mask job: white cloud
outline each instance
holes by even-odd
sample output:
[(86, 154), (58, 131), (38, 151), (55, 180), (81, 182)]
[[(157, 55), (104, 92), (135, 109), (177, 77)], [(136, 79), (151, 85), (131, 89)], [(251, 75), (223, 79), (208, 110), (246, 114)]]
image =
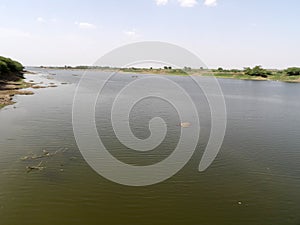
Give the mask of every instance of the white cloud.
[(168, 0), (155, 0), (156, 4), (156, 5), (160, 6), (165, 5), (168, 3)]
[(142, 35), (140, 35), (135, 31), (137, 30), (131, 30), (127, 31), (124, 31), (124, 34), (131, 39), (136, 39), (140, 37)]
[(76, 26), (77, 24), (79, 28), (82, 29), (94, 29), (97, 27), (95, 25), (90, 23), (84, 22), (75, 22)]
[(217, 0), (205, 0), (204, 3), (204, 5), (211, 7), (217, 6)]
[(48, 23), (57, 23), (58, 22), (57, 18), (54, 18), (48, 19), (41, 17), (40, 17), (36, 18), (36, 20), (37, 22), (42, 24), (46, 23), (50, 24)]
[[(177, 1), (181, 7), (193, 7), (197, 5), (198, 4), (197, 0), (177, 0)], [(155, 0), (156, 4), (156, 5), (160, 6), (167, 5), (169, 2), (169, 0)], [(205, 0), (205, 5), (207, 1), (214, 1), (214, 2), (217, 0)]]
[(196, 0), (178, 0), (179, 3), (181, 7), (193, 7), (198, 4)]
[(36, 20), (37, 22), (42, 23), (46, 22), (44, 18), (40, 17), (39, 16)]

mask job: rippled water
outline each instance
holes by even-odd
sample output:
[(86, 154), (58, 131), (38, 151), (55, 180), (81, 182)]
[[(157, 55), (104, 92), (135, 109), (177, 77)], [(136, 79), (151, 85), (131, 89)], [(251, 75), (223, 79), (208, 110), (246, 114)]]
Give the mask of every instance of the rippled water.
[[(76, 86), (82, 74), (82, 71), (46, 70), (42, 69), (38, 75), (27, 75), (28, 80), (57, 83), (59, 87), (33, 90), (36, 94), (32, 96), (16, 96), (16, 105), (6, 107), (0, 111), (0, 224), (150, 224), (267, 224), (300, 224), (300, 105), (299, 101), (300, 91), (300, 84), (276, 82), (266, 82), (219, 79), (220, 84), (225, 96), (228, 115), (227, 129), (224, 141), (218, 156), (209, 169), (202, 173), (198, 172), (198, 165), (209, 136), (210, 125), (207, 104), (203, 101), (198, 107), (201, 123), (201, 137), (194, 155), (185, 167), (173, 177), (161, 183), (145, 187), (132, 187), (119, 185), (105, 179), (92, 170), (82, 157), (77, 147), (72, 128), (72, 103)], [(171, 152), (177, 141), (179, 127), (174, 125), (180, 122), (176, 116), (169, 105), (154, 99), (145, 102), (132, 112), (132, 116), (136, 118), (132, 124), (133, 131), (140, 139), (149, 136), (146, 126), (150, 118), (158, 114), (170, 124), (167, 137), (159, 148), (147, 155), (123, 152), (124, 147), (113, 135), (106, 112), (110, 106), (109, 100), (127, 83), (133, 79), (130, 74), (119, 74), (111, 82), (111, 88), (105, 91), (106, 98), (97, 105), (96, 116), (97, 128), (105, 144), (111, 151), (113, 155), (128, 163), (148, 165), (158, 161), (165, 157)], [(55, 155), (32, 160), (21, 160), (22, 156), (43, 155), (42, 149)], [(170, 78), (189, 89), (187, 78), (174, 76)], [(45, 169), (38, 171), (27, 172), (26, 166), (38, 165), (41, 161)], [(191, 96), (203, 95), (191, 86), (190, 91)], [(102, 75), (98, 72), (92, 71), (90, 77)]]

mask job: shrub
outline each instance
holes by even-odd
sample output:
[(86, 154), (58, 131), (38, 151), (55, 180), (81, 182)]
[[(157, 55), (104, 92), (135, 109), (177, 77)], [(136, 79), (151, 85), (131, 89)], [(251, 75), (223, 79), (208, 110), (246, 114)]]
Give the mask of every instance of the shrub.
[(265, 78), (272, 74), (271, 72), (265, 69), (264, 69), (260, 66), (255, 66), (255, 67), (251, 69), (250, 67), (246, 67), (244, 70), (244, 72), (246, 75), (253, 76), (260, 76)]
[[(0, 61), (2, 65), (1, 73), (2, 72), (21, 72), (24, 68), (22, 64), (9, 58), (7, 58), (0, 56)], [(4, 71), (6, 70), (4, 65), (5, 63), (8, 69), (8, 71)]]
[(0, 56), (0, 75), (1, 79), (12, 79), (23, 78), (22, 72), (24, 68), (22, 64), (9, 58), (7, 58)]
[(9, 72), (9, 69), (6, 63), (6, 62), (0, 60), (0, 74), (3, 74)]
[(300, 75), (300, 68), (296, 67), (292, 67), (285, 70), (285, 71), (288, 76), (295, 76)]

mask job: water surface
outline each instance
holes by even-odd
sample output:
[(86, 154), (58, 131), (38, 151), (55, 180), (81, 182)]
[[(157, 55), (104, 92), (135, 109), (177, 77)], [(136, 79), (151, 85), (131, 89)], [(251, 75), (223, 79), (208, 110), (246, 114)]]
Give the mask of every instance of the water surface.
[[(0, 147), (0, 224), (137, 224), (141, 225), (146, 224), (232, 224), (273, 224), (300, 224), (300, 123), (299, 84), (276, 82), (247, 81), (226, 79), (218, 79), (225, 96), (228, 115), (227, 129), (223, 145), (218, 156), (209, 169), (202, 173), (198, 172), (198, 165), (209, 136), (210, 120), (205, 100), (199, 106), (201, 125), (201, 137), (194, 155), (185, 167), (176, 175), (162, 183), (145, 187), (131, 187), (119, 185), (105, 179), (92, 170), (82, 157), (77, 147), (72, 128), (72, 103), (76, 86), (83, 71), (74, 71), (35, 69), (40, 74), (27, 76), (28, 80), (32, 79), (38, 82), (59, 84), (57, 88), (37, 89), (34, 96), (16, 96), (16, 104), (0, 110)], [(127, 83), (133, 79), (131, 74), (121, 74), (112, 79), (110, 88), (106, 90), (104, 100), (97, 105), (96, 116), (97, 128), (106, 146), (111, 149), (112, 154), (124, 161), (136, 165), (147, 165), (161, 160), (171, 152), (177, 141), (180, 121), (169, 105), (156, 99), (151, 99), (143, 103), (131, 113), (135, 121), (131, 124), (134, 133), (141, 138), (146, 138), (149, 133), (146, 127), (150, 118), (158, 114), (169, 124), (167, 138), (156, 150), (147, 155), (124, 152), (124, 147), (114, 136), (106, 113), (111, 105), (109, 100)], [(170, 78), (189, 89), (192, 96), (204, 95), (188, 84), (185, 77), (175, 76)], [(19, 160), (25, 156), (42, 154), (43, 149), (56, 155), (34, 160)], [(34, 171), (27, 173), (26, 166), (40, 164), (46, 167), (43, 171)], [(102, 75), (98, 72), (91, 71), (90, 77)]]

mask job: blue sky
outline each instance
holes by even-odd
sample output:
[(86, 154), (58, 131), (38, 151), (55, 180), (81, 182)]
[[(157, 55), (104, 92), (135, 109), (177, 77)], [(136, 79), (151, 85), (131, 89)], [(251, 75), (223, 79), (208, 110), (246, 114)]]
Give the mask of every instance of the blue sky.
[(300, 12), (300, 1), (296, 0), (175, 0), (134, 0), (122, 1), (112, 0), (108, 1), (94, 0), (79, 1), (37, 0), (18, 1), (12, 0), (0, 0), (0, 55), (7, 56), (18, 60), (27, 65), (66, 65), (93, 64), (97, 59), (110, 50), (128, 43), (140, 41), (164, 41), (179, 45), (197, 54), (208, 67), (213, 68), (221, 66), (227, 68), (240, 68), (247, 66), (261, 65), (268, 68), (282, 68), (292, 66), (300, 66)]

